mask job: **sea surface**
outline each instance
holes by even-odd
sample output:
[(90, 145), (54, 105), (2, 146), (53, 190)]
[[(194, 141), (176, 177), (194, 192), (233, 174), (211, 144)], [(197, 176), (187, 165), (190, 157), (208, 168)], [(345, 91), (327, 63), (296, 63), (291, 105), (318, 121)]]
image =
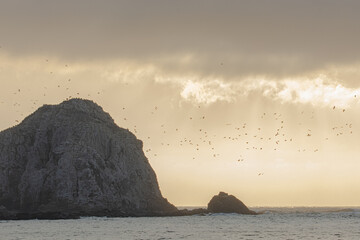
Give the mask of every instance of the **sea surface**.
[(257, 216), (232, 214), (212, 214), (201, 216), (167, 217), (116, 218), (103, 218), (87, 217), (76, 220), (36, 220), (14, 221), (0, 221), (0, 240), (6, 240), (24, 239), (28, 240), (55, 239), (101, 240), (112, 239), (145, 239), (157, 240), (174, 239), (206, 239), (210, 240), (229, 239), (324, 239), (347, 239), (360, 240), (360, 207), (355, 208), (250, 208), (253, 210), (264, 213)]

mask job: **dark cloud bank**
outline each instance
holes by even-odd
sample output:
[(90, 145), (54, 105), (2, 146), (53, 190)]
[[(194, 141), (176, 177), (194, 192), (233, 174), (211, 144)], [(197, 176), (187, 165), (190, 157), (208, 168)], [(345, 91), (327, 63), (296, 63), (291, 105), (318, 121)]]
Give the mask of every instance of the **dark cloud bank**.
[[(302, 73), (333, 65), (345, 65), (359, 62), (360, 50), (358, 46), (360, 41), (359, 15), (360, 1), (338, 1), (334, 0), (300, 1), (277, 0), (273, 1), (213, 1), (209, 0), (195, 1), (118, 1), (112, 0), (102, 1), (80, 0), (76, 1), (14, 0), (5, 0), (0, 2), (0, 27), (1, 31), (0, 44), (8, 54), (17, 56), (30, 55), (49, 55), (65, 59), (69, 61), (122, 59), (154, 63), (181, 71), (191, 69), (198, 72), (211, 74), (224, 73), (233, 76), (252, 74), (264, 74), (278, 76)], [(173, 57), (187, 54), (193, 55), (195, 59), (190, 66), (178, 63)]]

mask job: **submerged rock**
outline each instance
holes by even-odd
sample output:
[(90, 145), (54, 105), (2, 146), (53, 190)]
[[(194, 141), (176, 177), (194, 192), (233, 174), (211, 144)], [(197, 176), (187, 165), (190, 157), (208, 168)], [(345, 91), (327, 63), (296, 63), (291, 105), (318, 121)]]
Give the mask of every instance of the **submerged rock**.
[(57, 105), (45, 105), (29, 116), (21, 124), (0, 133), (0, 219), (52, 218), (72, 218), (80, 216), (137, 216), (170, 215), (178, 210), (162, 197), (155, 174), (142, 150), (143, 144), (130, 131), (118, 127), (108, 113), (92, 101), (79, 99), (73, 99)]
[(255, 214), (257, 213), (253, 211), (248, 209), (245, 204), (234, 196), (228, 194), (224, 192), (220, 192), (219, 194), (214, 196), (210, 201), (208, 204), (208, 211), (214, 213), (230, 213), (249, 214)]

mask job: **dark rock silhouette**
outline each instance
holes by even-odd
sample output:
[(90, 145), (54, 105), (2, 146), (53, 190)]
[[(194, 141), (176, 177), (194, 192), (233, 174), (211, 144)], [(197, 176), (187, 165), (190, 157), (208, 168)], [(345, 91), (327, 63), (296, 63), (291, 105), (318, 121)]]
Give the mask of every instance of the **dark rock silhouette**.
[(81, 216), (151, 216), (176, 215), (177, 209), (162, 197), (155, 174), (142, 150), (142, 142), (135, 137), (130, 131), (118, 127), (108, 113), (92, 101), (79, 99), (73, 99), (57, 105), (45, 105), (23, 120), (21, 124), (0, 133), (0, 219), (61, 218), (75, 218)]
[(212, 213), (230, 213), (249, 214), (255, 214), (257, 213), (253, 211), (248, 209), (245, 204), (235, 197), (224, 192), (220, 192), (219, 194), (214, 196), (210, 201), (208, 204), (208, 206), (207, 210)]
[(185, 216), (198, 215), (202, 215), (202, 216), (210, 213), (207, 209), (201, 208), (197, 208), (195, 209), (190, 209), (192, 210), (186, 209), (182, 209), (177, 211), (172, 214), (172, 216)]

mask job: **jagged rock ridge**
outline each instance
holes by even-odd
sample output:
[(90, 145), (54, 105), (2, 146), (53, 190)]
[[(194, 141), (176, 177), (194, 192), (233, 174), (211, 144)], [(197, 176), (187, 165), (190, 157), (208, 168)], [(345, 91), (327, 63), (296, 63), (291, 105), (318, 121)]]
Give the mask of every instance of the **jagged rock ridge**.
[(130, 131), (118, 127), (108, 113), (104, 112), (101, 107), (90, 100), (72, 99), (57, 105), (45, 105), (29, 116), (21, 124), (0, 133), (0, 216), (26, 215), (51, 214), (56, 218), (56, 212), (73, 216), (81, 215), (120, 216), (142, 216), (168, 214), (177, 210), (173, 205), (163, 198), (159, 189), (156, 176), (142, 150), (142, 142), (135, 137)]

